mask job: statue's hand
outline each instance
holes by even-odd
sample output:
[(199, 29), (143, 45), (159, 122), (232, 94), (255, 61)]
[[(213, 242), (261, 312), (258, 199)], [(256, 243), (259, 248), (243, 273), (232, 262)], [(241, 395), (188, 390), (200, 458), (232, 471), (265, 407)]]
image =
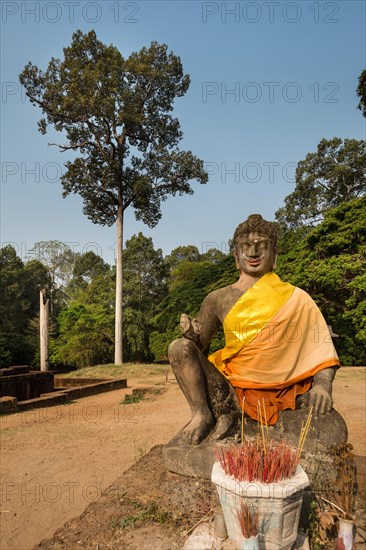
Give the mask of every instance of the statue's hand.
[(182, 314), (180, 318), (180, 326), (181, 332), (183, 337), (193, 341), (198, 342), (201, 331), (201, 326), (199, 320), (194, 318), (194, 319), (190, 318), (187, 314)]
[(313, 414), (316, 418), (320, 415), (328, 414), (331, 410), (333, 402), (331, 394), (323, 387), (320, 385), (314, 385), (314, 387), (309, 391), (301, 396), (299, 399), (300, 409), (308, 408), (313, 407)]

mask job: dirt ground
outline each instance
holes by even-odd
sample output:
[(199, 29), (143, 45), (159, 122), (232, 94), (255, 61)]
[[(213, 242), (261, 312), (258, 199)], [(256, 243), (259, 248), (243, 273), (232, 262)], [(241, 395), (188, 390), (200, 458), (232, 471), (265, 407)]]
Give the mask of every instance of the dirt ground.
[[(127, 469), (156, 445), (166, 443), (190, 419), (189, 408), (176, 383), (171, 380), (166, 383), (162, 376), (153, 376), (150, 382), (166, 392), (127, 406), (120, 403), (126, 393), (131, 393), (131, 388), (146, 383), (146, 379), (129, 379), (129, 389), (115, 391), (84, 398), (70, 404), (24, 412), (1, 417), (1, 550), (28, 550), (43, 539), (50, 538), (64, 523), (81, 514), (90, 503), (102, 503), (101, 494)], [(334, 386), (334, 396), (335, 408), (345, 417), (349, 430), (349, 439), (357, 456), (366, 457), (365, 438), (365, 411), (366, 393), (365, 368), (348, 368), (339, 371)], [(132, 543), (114, 548), (136, 548)], [(86, 548), (83, 544), (77, 542), (75, 547)], [(165, 547), (162, 540), (159, 548)], [(99, 518), (93, 517), (94, 523)]]

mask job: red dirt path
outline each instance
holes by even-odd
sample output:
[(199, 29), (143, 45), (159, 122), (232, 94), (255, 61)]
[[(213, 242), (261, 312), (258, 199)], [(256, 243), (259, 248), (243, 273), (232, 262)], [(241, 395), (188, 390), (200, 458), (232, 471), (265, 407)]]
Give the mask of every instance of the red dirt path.
[[(89, 503), (99, 498), (102, 491), (107, 487), (139, 458), (157, 444), (167, 442), (190, 419), (189, 408), (178, 386), (173, 381), (165, 385), (167, 391), (161, 395), (130, 405), (120, 405), (121, 398), (132, 389), (120, 390), (81, 399), (72, 404), (35, 410), (1, 417), (1, 550), (27, 550), (43, 539), (49, 537), (68, 520), (82, 513)], [(366, 457), (365, 438), (365, 368), (353, 368), (339, 370), (334, 387), (335, 406), (346, 419), (350, 433), (349, 438), (357, 455)], [(140, 380), (129, 380), (129, 386), (137, 386)], [(154, 377), (152, 384), (164, 381)]]

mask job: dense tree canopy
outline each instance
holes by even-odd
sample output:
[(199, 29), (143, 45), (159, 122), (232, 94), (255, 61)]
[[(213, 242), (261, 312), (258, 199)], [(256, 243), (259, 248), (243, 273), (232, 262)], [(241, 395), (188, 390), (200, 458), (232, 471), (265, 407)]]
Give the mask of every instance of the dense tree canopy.
[(114, 316), (113, 299), (115, 287), (114, 273), (109, 269), (102, 274), (97, 275), (87, 284), (81, 284), (77, 291), (73, 287), (73, 296), (69, 304), (60, 313), (57, 320), (57, 334), (51, 344), (51, 362), (54, 366), (61, 365), (68, 365), (81, 367), (103, 363), (112, 363), (114, 346), (113, 331), (113, 324)]
[[(206, 180), (201, 161), (177, 148), (181, 135), (178, 121), (170, 116), (174, 98), (185, 93), (190, 80), (183, 73), (179, 58), (167, 52), (167, 47), (155, 43), (126, 59), (112, 46), (106, 46), (97, 40), (94, 32), (84, 35), (79, 30), (73, 37), (72, 45), (64, 50), (65, 61), (52, 60), (45, 74), (29, 63), (21, 77), (31, 100), (42, 108), (47, 118), (39, 124), (43, 133), (49, 123), (66, 134), (69, 143), (61, 149), (78, 151), (80, 156), (68, 166), (63, 182), (65, 194), (76, 192), (83, 196), (85, 213), (96, 223), (110, 224), (119, 219), (121, 230), (124, 209), (132, 205), (138, 218), (153, 227), (160, 217), (160, 203), (169, 194), (192, 193), (188, 179)], [(279, 244), (278, 273), (282, 278), (304, 289), (313, 297), (339, 337), (335, 343), (344, 364), (366, 364), (366, 158), (365, 141), (335, 138), (321, 140), (316, 150), (298, 163), (295, 188), (275, 215), (280, 235)], [(45, 287), (51, 296), (54, 327), (51, 342), (51, 366), (64, 365), (84, 366), (112, 361), (115, 340), (113, 294), (123, 298), (117, 287), (122, 279), (122, 263), (112, 268), (93, 252), (76, 256), (63, 242), (48, 241), (36, 243), (25, 264), (9, 245), (0, 251), (0, 366), (36, 361), (39, 290)], [(176, 247), (164, 260), (161, 249), (155, 250), (151, 239), (140, 233), (125, 242), (123, 274), (125, 280), (123, 302), (125, 329), (123, 334), (124, 360), (135, 361), (166, 360), (168, 344), (180, 335), (179, 319), (182, 312), (196, 316), (205, 296), (211, 291), (233, 283), (238, 276), (233, 257), (212, 249), (202, 254), (193, 244)], [(362, 72), (357, 91), (360, 101), (359, 107), (365, 116), (365, 71)], [(223, 335), (219, 330), (210, 344), (211, 353), (224, 345)]]
[[(335, 342), (342, 361), (346, 364), (365, 364), (366, 354), (366, 196), (349, 202), (345, 202), (327, 212), (322, 223), (311, 229), (307, 237), (292, 246), (286, 254), (280, 254), (278, 261), (278, 273), (285, 280), (306, 290), (318, 304), (327, 321), (340, 336)], [(184, 312), (192, 316), (197, 314), (203, 298), (211, 291), (234, 282), (238, 276), (232, 255), (227, 255), (217, 264), (208, 266), (201, 263), (191, 263), (190, 277), (171, 288), (170, 293), (160, 305), (160, 310), (153, 320), (155, 329), (150, 338), (150, 345), (157, 361), (166, 357), (169, 342), (180, 335), (179, 326), (180, 314)], [(211, 343), (210, 352), (224, 345), (222, 333), (218, 333)]]
[(94, 31), (84, 34), (79, 30), (73, 34), (71, 46), (64, 48), (64, 60), (52, 58), (45, 72), (29, 62), (19, 77), (32, 103), (40, 107), (45, 117), (39, 121), (39, 130), (45, 134), (49, 125), (66, 136), (66, 144), (57, 146), (63, 151), (71, 151), (79, 156), (66, 162), (66, 171), (61, 180), (65, 195), (77, 192), (84, 200), (84, 212), (92, 222), (104, 225), (117, 224), (116, 308), (115, 317), (115, 363), (122, 363), (122, 257), (124, 212), (130, 205), (134, 208), (136, 218), (153, 228), (161, 218), (161, 203), (170, 195), (192, 194), (191, 179), (205, 184), (208, 177), (202, 162), (189, 151), (180, 151), (178, 145), (183, 136), (178, 119), (171, 116), (175, 98), (185, 95), (190, 83), (189, 75), (184, 75), (180, 58), (169, 52), (167, 46), (153, 42), (149, 47), (133, 53), (126, 59), (114, 45), (107, 46), (98, 40)]
[(200, 261), (201, 256), (197, 247), (193, 245), (188, 245), (184, 246), (180, 246), (174, 249), (170, 254), (166, 256), (165, 261), (171, 271), (179, 267), (180, 263), (184, 261), (192, 262), (196, 262)]
[(366, 117), (366, 68), (365, 71), (364, 69), (359, 77), (357, 90), (357, 94), (359, 97), (358, 109), (360, 109), (364, 117)]
[(71, 248), (65, 243), (55, 240), (49, 241), (42, 241), (35, 243), (34, 247), (29, 252), (27, 256), (27, 260), (35, 259), (42, 263), (48, 270), (51, 277), (53, 288), (65, 287), (71, 279), (73, 272), (75, 262), (79, 255), (78, 253), (73, 252)]
[(31, 362), (37, 348), (37, 337), (32, 337), (30, 326), (31, 321), (37, 316), (39, 309), (39, 293), (41, 288), (51, 288), (51, 277), (46, 267), (36, 259), (25, 263), (17, 256), (15, 249), (9, 245), (0, 250), (0, 366), (6, 366), (13, 364), (25, 364)]
[[(210, 292), (218, 288), (231, 284), (237, 280), (237, 272), (233, 256), (224, 256), (221, 261), (215, 263), (201, 262), (181, 262), (186, 274), (190, 265), (191, 269), (188, 277), (179, 281), (170, 287), (169, 293), (159, 307), (158, 312), (153, 321), (154, 330), (150, 337), (150, 346), (154, 354), (155, 359), (159, 361), (167, 357), (167, 349), (170, 342), (180, 336), (179, 323), (180, 316), (183, 312), (194, 317), (198, 312), (204, 297)], [(218, 333), (211, 343), (211, 352), (223, 346), (222, 333)]]
[[(305, 238), (291, 246), (287, 252), (279, 255), (277, 271), (282, 278), (306, 290), (317, 302), (327, 321), (340, 336), (335, 343), (344, 364), (364, 364), (366, 360), (366, 196), (342, 204), (328, 211), (319, 225), (311, 229)], [(199, 261), (183, 259), (171, 273), (160, 249), (155, 250), (151, 239), (139, 234), (126, 241), (125, 256), (125, 279), (124, 308), (126, 321), (124, 359), (128, 361), (166, 360), (168, 344), (179, 335), (179, 319), (182, 312), (196, 316), (205, 296), (213, 290), (233, 283), (238, 275), (232, 255), (202, 260), (201, 254)], [(115, 288), (115, 270), (91, 251), (75, 260), (73, 277), (65, 291), (68, 302), (58, 316), (51, 342), (51, 355), (52, 367), (63, 364), (81, 366), (110, 362), (113, 357), (113, 296)], [(37, 317), (39, 304), (39, 289), (52, 284), (50, 275), (46, 267), (35, 259), (24, 264), (11, 246), (1, 249), (0, 258), (1, 306), (0, 345), (1, 365), (29, 362), (36, 351), (38, 338), (28, 330)], [(224, 346), (223, 333), (218, 331), (211, 343), (209, 352)]]
[(311, 231), (305, 239), (286, 254), (279, 257), (278, 266), (279, 274), (286, 280), (306, 290), (318, 304), (327, 321), (340, 336), (335, 343), (342, 361), (346, 364), (360, 365), (366, 363), (366, 196), (340, 205), (326, 213), (323, 222)]
[(308, 228), (321, 221), (328, 210), (342, 203), (366, 195), (366, 142), (349, 139), (334, 138), (330, 140), (322, 139), (319, 144), (315, 153), (309, 153), (304, 160), (299, 162), (296, 171), (296, 183), (295, 190), (285, 198), (285, 205), (276, 212), (276, 219), (285, 229), (293, 229), (304, 227)]
[(124, 297), (123, 299), (124, 307), (130, 307), (136, 310), (143, 311), (148, 317), (157, 303), (166, 295), (168, 270), (164, 262), (162, 250), (154, 248), (152, 238), (145, 237), (141, 232), (126, 241), (124, 252)]
[(167, 294), (167, 279), (168, 271), (161, 249), (155, 250), (151, 238), (147, 238), (141, 232), (127, 241), (124, 253), (124, 313), (125, 317), (124, 344), (124, 360), (131, 361), (147, 361), (153, 359), (149, 346), (149, 336), (151, 332), (151, 319), (155, 312), (157, 306)]

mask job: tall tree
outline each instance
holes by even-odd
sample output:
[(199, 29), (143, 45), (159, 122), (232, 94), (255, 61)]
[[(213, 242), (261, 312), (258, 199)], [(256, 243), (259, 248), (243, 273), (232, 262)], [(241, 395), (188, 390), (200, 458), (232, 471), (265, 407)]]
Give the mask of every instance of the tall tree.
[(280, 225), (287, 229), (294, 229), (316, 224), (322, 220), (326, 211), (340, 204), (365, 195), (366, 191), (366, 141), (360, 140), (334, 138), (330, 140), (322, 139), (319, 144), (315, 153), (309, 153), (304, 160), (299, 162), (296, 171), (296, 183), (295, 190), (285, 198), (285, 205), (276, 212), (275, 216)]
[(357, 95), (359, 96), (360, 100), (357, 107), (360, 109), (364, 117), (366, 117), (366, 69), (364, 70), (363, 70), (359, 77), (357, 91)]
[(151, 359), (151, 354), (149, 350), (149, 337), (151, 330), (151, 319), (155, 312), (157, 307), (167, 294), (167, 281), (168, 269), (163, 260), (162, 250), (154, 248), (152, 239), (145, 237), (141, 232), (127, 241), (124, 252), (124, 298), (123, 302), (126, 322), (126, 329), (124, 333), (125, 350), (124, 355), (128, 361), (147, 361)]
[(51, 280), (46, 289), (47, 295), (50, 299), (50, 321), (51, 327), (55, 328), (57, 316), (66, 304), (68, 300), (66, 289), (72, 278), (75, 261), (81, 254), (73, 252), (71, 248), (66, 244), (57, 240), (52, 240), (48, 241), (42, 241), (36, 242), (34, 246), (27, 255), (30, 264), (33, 258), (47, 268)]
[(125, 210), (130, 206), (134, 207), (136, 218), (151, 227), (157, 224), (161, 216), (161, 203), (170, 195), (193, 194), (190, 179), (206, 184), (208, 177), (201, 160), (188, 151), (180, 151), (178, 145), (182, 137), (179, 121), (171, 115), (175, 98), (185, 95), (191, 79), (183, 71), (180, 58), (169, 52), (167, 46), (152, 42), (149, 48), (144, 48), (125, 59), (114, 45), (107, 46), (98, 40), (94, 31), (84, 34), (79, 30), (73, 34), (71, 46), (64, 49), (64, 60), (52, 58), (45, 72), (29, 62), (19, 77), (32, 103), (39, 106), (45, 115), (39, 122), (39, 130), (45, 134), (48, 125), (53, 125), (56, 130), (66, 134), (67, 143), (59, 146), (62, 151), (72, 151), (80, 154), (75, 160), (66, 162), (66, 173), (62, 176), (63, 196), (73, 193), (79, 193), (84, 201), (84, 212), (93, 223), (117, 226), (116, 306), (115, 315), (115, 363), (122, 363), (122, 273), (123, 223)]
[(55, 240), (51, 240), (49, 241), (42, 241), (36, 242), (33, 248), (29, 252), (27, 256), (28, 260), (33, 259), (37, 260), (47, 267), (51, 277), (54, 288), (61, 287), (65, 287), (72, 277), (74, 264), (79, 255), (78, 253), (74, 253), (68, 245), (62, 242)]
[(51, 351), (51, 362), (55, 365), (61, 364), (74, 365), (78, 367), (83, 367), (103, 363), (111, 363), (113, 356), (113, 292), (115, 288), (114, 278), (108, 270), (105, 274), (96, 275), (84, 288), (80, 286), (73, 296), (68, 306), (64, 308), (58, 316), (58, 337), (52, 342)]
[(125, 285), (124, 300), (124, 305), (147, 313), (151, 313), (151, 309), (166, 295), (167, 285), (167, 268), (163, 261), (162, 249), (155, 249), (153, 243), (152, 238), (145, 237), (140, 231), (138, 235), (133, 235), (126, 243), (124, 253), (124, 281)]
[(85, 289), (90, 282), (100, 275), (107, 274), (111, 267), (99, 256), (92, 251), (85, 252), (87, 253), (82, 254), (76, 258), (73, 268), (73, 276), (68, 285), (66, 291), (69, 298), (73, 298), (78, 292), (80, 288)]

